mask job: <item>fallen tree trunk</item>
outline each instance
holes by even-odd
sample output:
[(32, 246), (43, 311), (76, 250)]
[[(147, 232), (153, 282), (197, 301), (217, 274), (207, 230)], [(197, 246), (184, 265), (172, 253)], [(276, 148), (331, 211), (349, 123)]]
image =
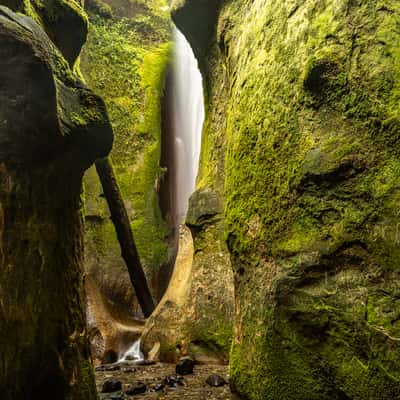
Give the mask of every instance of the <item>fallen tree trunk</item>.
[(106, 200), (107, 201), (111, 216), (117, 235), (118, 240), (121, 248), (121, 253), (127, 267), (131, 282), (134, 288), (139, 303), (142, 309), (144, 316), (147, 317), (151, 314), (155, 307), (140, 260), (135, 243), (128, 216), (112, 166), (109, 158), (104, 158), (96, 161), (96, 169), (101, 182)]

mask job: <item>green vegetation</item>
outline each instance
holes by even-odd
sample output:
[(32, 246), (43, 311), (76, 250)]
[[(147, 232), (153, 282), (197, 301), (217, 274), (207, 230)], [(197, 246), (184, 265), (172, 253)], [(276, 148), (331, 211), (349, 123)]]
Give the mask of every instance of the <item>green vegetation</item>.
[[(161, 217), (156, 194), (156, 186), (162, 172), (159, 166), (161, 129), (161, 115), (160, 102), (170, 55), (170, 22), (166, 4), (161, 1), (145, 2), (137, 1), (125, 2), (127, 8), (123, 9), (124, 2), (109, 1), (89, 2), (90, 27), (88, 41), (82, 56), (81, 67), (84, 77), (93, 89), (105, 100), (111, 122), (114, 130), (115, 140), (111, 156), (122, 194), (126, 204), (131, 221), (136, 243), (143, 265), (147, 272), (156, 270), (168, 259), (166, 239), (167, 228)], [(110, 221), (104, 220), (100, 223), (89, 224), (88, 229), (89, 240), (93, 237), (96, 252), (100, 254), (109, 253), (118, 254), (118, 244), (111, 230), (101, 225), (111, 225)], [(92, 214), (98, 214), (92, 205), (98, 203), (98, 190), (92, 192), (87, 189), (88, 205)], [(96, 179), (92, 173), (87, 179), (87, 188), (95, 185), (88, 180)], [(106, 238), (100, 238), (105, 231), (109, 233)], [(103, 264), (103, 268), (111, 267)], [(101, 205), (98, 212), (101, 214)]]
[[(398, 371), (400, 327), (398, 316), (388, 304), (397, 304), (400, 255), (398, 206), (400, 191), (399, 160), (400, 5), (394, 0), (364, 2), (354, 1), (314, 1), (273, 2), (243, 0), (222, 2), (216, 27), (216, 39), (201, 62), (207, 88), (207, 111), (199, 184), (221, 190), (221, 176), (224, 181), (225, 233), (234, 270), (237, 320), (231, 355), (231, 383), (244, 395), (251, 400), (302, 399), (399, 399), (400, 376)], [(193, 33), (194, 17), (190, 12), (193, 1), (180, 2), (175, 16), (181, 28)], [(201, 44), (202, 37), (192, 41)]]

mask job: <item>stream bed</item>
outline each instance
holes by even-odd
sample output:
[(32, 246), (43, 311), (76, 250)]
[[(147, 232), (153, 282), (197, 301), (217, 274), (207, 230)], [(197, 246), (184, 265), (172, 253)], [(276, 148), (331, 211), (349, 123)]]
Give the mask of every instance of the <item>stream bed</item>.
[[(228, 367), (219, 365), (196, 365), (192, 374), (179, 377), (179, 381), (173, 388), (164, 382), (167, 377), (176, 377), (175, 364), (157, 363), (153, 365), (131, 365), (121, 366), (120, 369), (113, 371), (96, 371), (96, 377), (97, 387), (101, 400), (123, 400), (140, 399), (147, 400), (151, 399), (180, 400), (237, 400), (240, 398), (231, 392), (228, 384), (218, 387), (209, 386), (206, 382), (207, 378), (212, 374), (216, 374), (228, 381)], [(121, 382), (121, 389), (110, 393), (101, 393), (104, 382), (112, 379)], [(146, 387), (146, 391), (141, 394), (128, 395), (124, 393), (133, 387), (140, 387), (139, 383), (143, 383)], [(154, 391), (156, 387), (161, 390)], [(159, 388), (163, 385), (162, 389)]]

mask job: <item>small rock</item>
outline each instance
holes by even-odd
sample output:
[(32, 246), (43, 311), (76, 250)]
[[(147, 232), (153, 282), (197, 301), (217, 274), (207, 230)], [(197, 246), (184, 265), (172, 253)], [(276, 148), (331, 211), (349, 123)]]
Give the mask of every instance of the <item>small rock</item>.
[(194, 365), (194, 361), (192, 358), (188, 357), (182, 357), (178, 362), (176, 365), (176, 373), (182, 375), (186, 375), (191, 374), (193, 373)]
[(122, 387), (121, 382), (115, 379), (109, 379), (105, 381), (104, 382), (102, 386), (102, 393), (108, 393), (115, 392), (121, 390)]
[(147, 389), (146, 385), (142, 382), (137, 382), (128, 388), (125, 392), (128, 395), (134, 395), (141, 394), (145, 393)]
[(224, 378), (216, 374), (212, 374), (206, 379), (206, 383), (211, 386), (215, 387), (219, 387), (224, 385), (227, 384), (227, 383)]
[(131, 373), (136, 372), (136, 368), (131, 368), (127, 367), (129, 368), (123, 368), (122, 371), (124, 373)]
[(105, 366), (104, 367), (104, 371), (115, 371), (120, 370), (121, 367), (118, 365), (107, 365)]
[(164, 389), (165, 385), (161, 383), (157, 383), (159, 384), (155, 384), (152, 388), (152, 390), (156, 392), (160, 391)]
[(168, 377), (164, 378), (163, 383), (170, 387), (177, 387), (179, 384), (180, 386), (184, 385), (183, 380), (183, 378), (176, 375), (172, 375), (170, 376), (166, 376)]

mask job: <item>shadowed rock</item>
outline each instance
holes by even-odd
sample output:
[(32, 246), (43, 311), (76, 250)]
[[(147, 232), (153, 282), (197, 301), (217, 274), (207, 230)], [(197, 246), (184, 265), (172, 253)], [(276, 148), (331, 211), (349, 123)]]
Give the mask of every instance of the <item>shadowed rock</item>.
[(52, 398), (56, 392), (58, 399), (95, 400), (96, 395), (83, 310), (84, 302), (82, 266), (83, 249), (82, 234), (82, 177), (85, 170), (96, 158), (107, 156), (112, 144), (112, 133), (103, 102), (95, 95), (74, 75), (65, 59), (41, 27), (30, 18), (0, 6), (0, 291), (1, 295), (0, 318), (0, 347), (2, 351), (0, 375), (1, 398), (7, 400), (26, 400), (36, 398)]

